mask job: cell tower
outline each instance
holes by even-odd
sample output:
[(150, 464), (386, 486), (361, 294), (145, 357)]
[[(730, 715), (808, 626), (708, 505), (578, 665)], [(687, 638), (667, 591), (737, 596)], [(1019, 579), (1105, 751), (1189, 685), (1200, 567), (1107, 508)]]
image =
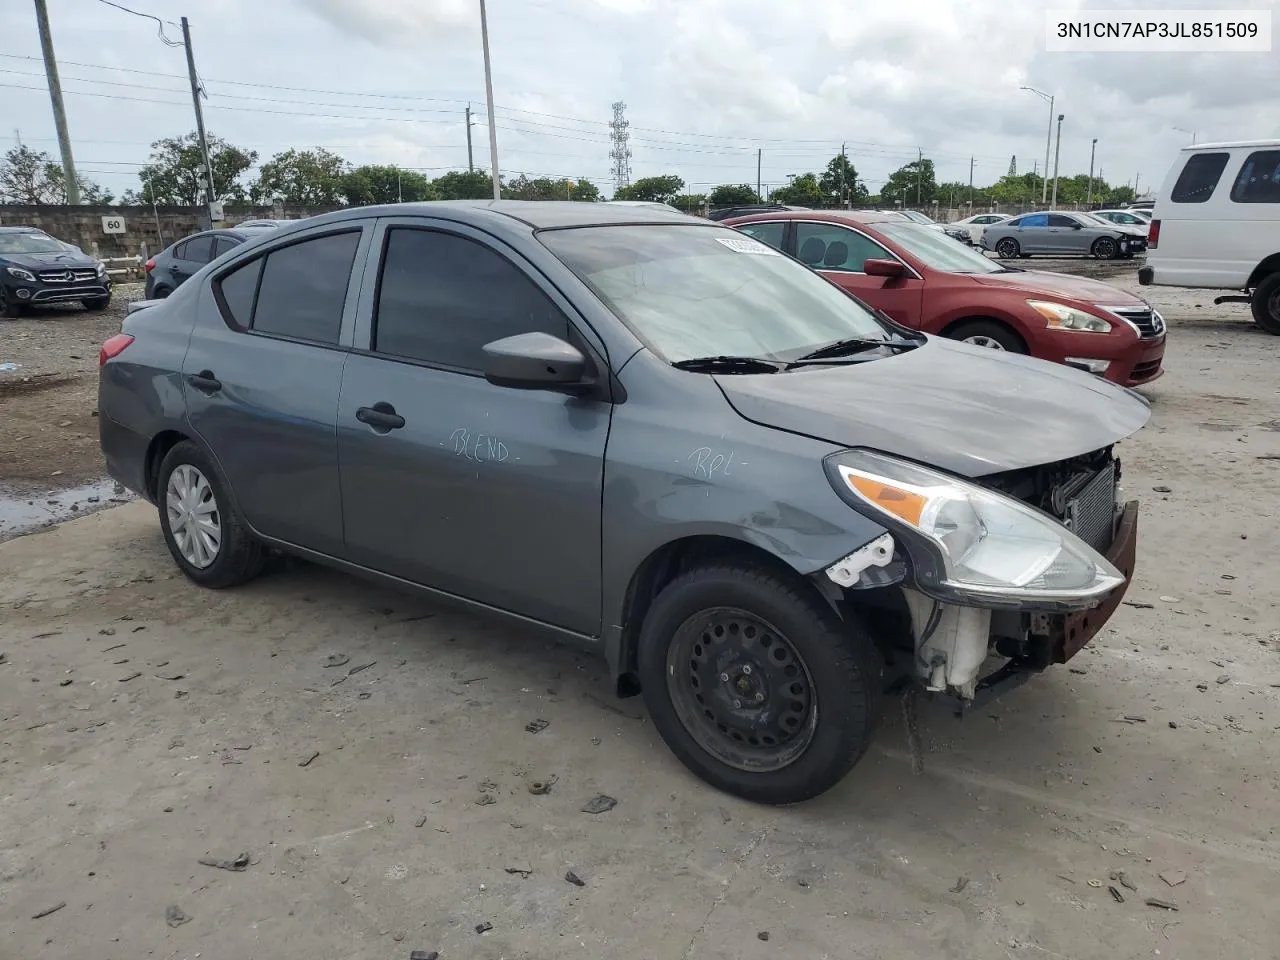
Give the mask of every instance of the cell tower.
[(609, 124), (610, 128), (612, 145), (610, 156), (613, 162), (612, 171), (615, 191), (629, 185), (631, 176), (630, 160), (632, 153), (629, 147), (629, 122), (624, 118), (625, 104), (622, 100), (612, 103), (613, 118)]
[(1016, 175), (1016, 155), (1012, 155), (1007, 174), (1010, 178)]

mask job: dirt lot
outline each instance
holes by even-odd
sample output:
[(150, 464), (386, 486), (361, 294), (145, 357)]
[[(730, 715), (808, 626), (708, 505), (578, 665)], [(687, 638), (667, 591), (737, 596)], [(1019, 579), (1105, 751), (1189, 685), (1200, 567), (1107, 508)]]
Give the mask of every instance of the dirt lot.
[[(1143, 500), (1137, 580), (1109, 629), (1078, 657), (960, 722), (936, 702), (923, 704), (923, 771), (914, 770), (897, 702), (888, 700), (877, 747), (843, 784), (811, 805), (777, 811), (739, 803), (694, 781), (665, 750), (637, 701), (614, 701), (597, 662), (486, 621), (397, 596), (308, 565), (287, 563), (244, 589), (214, 594), (183, 581), (164, 550), (151, 507), (132, 503), (0, 545), (0, 929), (0, 957), (405, 959), (415, 949), (451, 958), (903, 958), (1257, 958), (1275, 955), (1274, 878), (1280, 865), (1280, 783), (1276, 763), (1280, 710), (1280, 616), (1274, 584), (1280, 553), (1274, 507), (1280, 452), (1279, 339), (1255, 331), (1238, 308), (1196, 309), (1205, 294), (1152, 292), (1172, 318), (1168, 375), (1151, 388), (1152, 424), (1121, 448), (1127, 493)], [(23, 476), (93, 475), (93, 457), (54, 459), (63, 435), (51, 434), (49, 459)], [(110, 322), (67, 318), (54, 323), (85, 358)], [(3, 398), (5, 444), (12, 410), (31, 404), (31, 436), (49, 426), (38, 395)], [(601, 792), (618, 804), (597, 816), (580, 809)], [(249, 854), (243, 872), (200, 864)], [(83, 384), (44, 391), (66, 403)], [(48, 357), (20, 340), (17, 359)]]

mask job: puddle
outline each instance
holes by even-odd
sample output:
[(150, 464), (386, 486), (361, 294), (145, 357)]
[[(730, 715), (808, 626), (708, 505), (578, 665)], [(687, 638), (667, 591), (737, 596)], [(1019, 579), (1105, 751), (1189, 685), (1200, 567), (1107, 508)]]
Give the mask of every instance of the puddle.
[(104, 479), (80, 486), (43, 493), (11, 493), (0, 486), (0, 542), (66, 520), (135, 499), (133, 495), (110, 479)]

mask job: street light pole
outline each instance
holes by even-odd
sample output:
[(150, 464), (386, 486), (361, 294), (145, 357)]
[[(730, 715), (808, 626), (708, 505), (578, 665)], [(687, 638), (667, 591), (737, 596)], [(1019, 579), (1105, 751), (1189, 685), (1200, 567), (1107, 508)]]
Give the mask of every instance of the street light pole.
[(1046, 138), (1045, 179), (1042, 184), (1042, 205), (1046, 202), (1048, 185), (1047, 176), (1049, 165), (1050, 148), (1053, 131), (1054, 107), (1055, 97), (1028, 86), (1021, 86), (1020, 89), (1032, 92), (1048, 103), (1049, 107), (1049, 124)]
[(1056, 209), (1057, 196), (1058, 190), (1058, 180), (1059, 160), (1061, 136), (1061, 125), (1064, 118), (1064, 114), (1058, 114), (1057, 119), (1057, 135), (1054, 153), (1054, 161), (1053, 184), (1052, 200), (1050, 204), (1050, 209)]
[(496, 120), (495, 121), (490, 53), (485, 0), (479, 0), (484, 62), (491, 161), (493, 197), (496, 200), (501, 199), (501, 187), (497, 149)]
[(1092, 201), (1093, 179), (1096, 145), (1098, 138), (1093, 138), (1091, 144), (1091, 155), (1087, 197), (1087, 206), (1092, 206)]

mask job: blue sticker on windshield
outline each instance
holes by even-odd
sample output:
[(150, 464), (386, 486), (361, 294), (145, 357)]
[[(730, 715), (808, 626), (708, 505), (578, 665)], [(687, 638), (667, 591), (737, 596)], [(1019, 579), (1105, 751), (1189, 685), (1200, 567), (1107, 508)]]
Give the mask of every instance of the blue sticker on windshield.
[(725, 237), (716, 237), (716, 241), (737, 252), (757, 255), (780, 256), (780, 252), (761, 242), (747, 238)]

